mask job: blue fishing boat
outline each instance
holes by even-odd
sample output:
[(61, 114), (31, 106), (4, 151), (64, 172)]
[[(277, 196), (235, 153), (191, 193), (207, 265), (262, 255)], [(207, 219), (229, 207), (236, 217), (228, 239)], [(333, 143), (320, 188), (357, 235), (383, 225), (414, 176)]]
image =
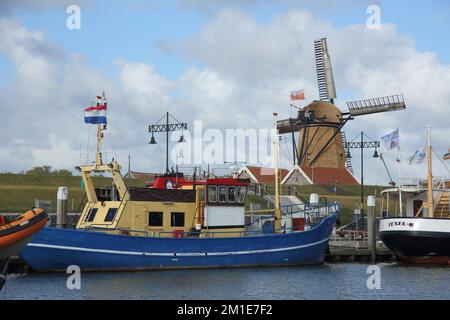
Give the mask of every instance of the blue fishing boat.
[(323, 263), (329, 236), (336, 219), (336, 214), (332, 213), (321, 221), (314, 227), (307, 231), (278, 234), (250, 235), (239, 237), (221, 237), (218, 233), (216, 238), (178, 238), (143, 236), (134, 236), (107, 234), (101, 232), (52, 228), (46, 228), (34, 237), (31, 243), (21, 252), (21, 256), (33, 269), (38, 271), (65, 270), (70, 265), (78, 265), (83, 271), (122, 270), (146, 270), (180, 268), (202, 268), (225, 267), (293, 265)]
[[(340, 204), (333, 202), (327, 203), (303, 204), (283, 209), (278, 198), (278, 161), (275, 167), (275, 205), (268, 218), (266, 209), (264, 223), (260, 218), (250, 222), (246, 219), (245, 202), (250, 181), (236, 177), (213, 177), (186, 179), (181, 172), (168, 172), (156, 178), (152, 184), (142, 188), (128, 187), (120, 172), (120, 166), (114, 159), (108, 164), (102, 163), (101, 142), (106, 125), (92, 118), (98, 108), (103, 118), (106, 110), (106, 98), (101, 97), (97, 105), (89, 108), (89, 122), (98, 124), (96, 163), (78, 167), (82, 177), (87, 200), (74, 229), (67, 229), (46, 227), (36, 234), (20, 253), (20, 257), (33, 269), (39, 271), (65, 271), (69, 265), (77, 265), (84, 271), (155, 270), (166, 269), (299, 265), (322, 263), (328, 246), (328, 240), (340, 210)], [(113, 186), (109, 189), (94, 188), (94, 173), (109, 174), (112, 178)]]

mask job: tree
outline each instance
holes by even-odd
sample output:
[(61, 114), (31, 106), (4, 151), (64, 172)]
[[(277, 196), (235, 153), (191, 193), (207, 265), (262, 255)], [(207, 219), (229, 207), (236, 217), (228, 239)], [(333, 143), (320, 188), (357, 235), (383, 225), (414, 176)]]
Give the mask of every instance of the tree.
[(51, 166), (45, 165), (44, 166), (40, 166), (34, 167), (31, 169), (25, 172), (25, 174), (36, 175), (43, 175), (62, 176), (72, 176), (72, 172), (68, 170), (64, 169), (58, 170), (51, 170)]
[(64, 176), (72, 176), (72, 172), (68, 170), (64, 169), (60, 169), (62, 170), (56, 170), (52, 172), (53, 175)]
[(45, 165), (43, 166), (34, 167), (30, 170), (26, 171), (26, 174), (35, 175), (50, 175), (51, 173), (51, 166)]

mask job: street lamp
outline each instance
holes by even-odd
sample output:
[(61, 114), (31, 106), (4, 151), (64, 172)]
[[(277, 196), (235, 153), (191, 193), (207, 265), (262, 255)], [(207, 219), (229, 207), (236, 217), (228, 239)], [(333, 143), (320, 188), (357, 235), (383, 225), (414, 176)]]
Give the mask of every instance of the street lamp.
[(182, 126), (182, 133), (178, 141), (178, 143), (184, 143), (187, 141), (184, 139), (183, 128)]
[[(149, 131), (152, 135), (149, 144), (153, 145), (157, 143), (154, 137), (154, 133), (161, 132), (166, 132), (166, 173), (169, 173), (168, 161), (169, 153), (169, 132), (178, 130), (182, 130), (182, 134), (178, 142), (185, 142), (184, 136), (183, 134), (183, 130), (187, 129), (187, 124), (183, 122), (180, 122), (167, 112), (166, 112), (165, 116), (166, 120), (166, 124), (158, 124), (164, 117), (164, 116), (160, 118), (157, 123), (149, 126)], [(169, 116), (177, 122), (169, 123)]]
[(152, 135), (150, 142), (148, 143), (150, 144), (154, 145), (152, 144), (157, 144), (157, 143), (154, 137), (153, 132)]
[(373, 155), (373, 158), (379, 158), (378, 151), (377, 153), (377, 149), (376, 147)]
[[(358, 147), (361, 151), (361, 178), (360, 187), (361, 185), (360, 192), (360, 202), (361, 218), (365, 219), (364, 218), (364, 212), (363, 208), (364, 200), (364, 165), (363, 161), (364, 157), (364, 149), (369, 148), (375, 148), (374, 155), (373, 153), (373, 158), (378, 158), (379, 156), (377, 150), (380, 146), (380, 141), (365, 141), (364, 136), (371, 139), (361, 131), (361, 138), (360, 142), (345, 142), (344, 147), (348, 149), (353, 148), (357, 149)], [(347, 158), (351, 158), (350, 151), (347, 151)]]

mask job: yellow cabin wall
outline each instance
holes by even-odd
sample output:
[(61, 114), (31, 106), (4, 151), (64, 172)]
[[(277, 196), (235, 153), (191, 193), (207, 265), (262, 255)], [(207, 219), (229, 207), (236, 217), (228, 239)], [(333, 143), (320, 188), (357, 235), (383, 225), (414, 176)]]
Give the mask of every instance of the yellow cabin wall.
[[(113, 221), (111, 222), (104, 222), (107, 213), (110, 208), (119, 208), (121, 201), (105, 201), (103, 202), (87, 203), (81, 215), (76, 228), (83, 228), (100, 225), (100, 227), (116, 228), (117, 222), (120, 216), (120, 212), (118, 211)], [(86, 217), (91, 208), (97, 208), (98, 210), (94, 219), (92, 222), (86, 222)]]
[[(173, 230), (182, 230), (189, 233), (195, 225), (194, 219), (196, 204), (192, 203), (158, 202), (134, 201), (127, 201), (125, 205), (118, 201), (105, 201), (102, 206), (100, 202), (93, 205), (87, 204), (76, 227), (82, 229), (95, 226), (99, 228), (127, 230), (130, 230), (132, 235), (147, 235), (149, 231), (155, 235), (160, 232), (168, 233), (160, 236), (168, 236), (172, 237)], [(152, 227), (148, 226), (149, 212), (163, 212), (163, 227)], [(185, 223), (184, 227), (171, 227), (171, 212), (185, 212)], [(120, 208), (117, 213), (113, 222), (104, 222), (107, 212), (109, 208)], [(91, 208), (97, 208), (98, 210), (94, 220), (91, 222), (85, 222), (86, 216)], [(119, 233), (119, 231), (113, 232), (114, 233)]]
[[(91, 227), (109, 229), (116, 229), (105, 232), (119, 234), (125, 232), (130, 235), (137, 236), (150, 236), (173, 237), (173, 231), (178, 230), (182, 230), (190, 233), (195, 226), (196, 203), (163, 202), (141, 201), (132, 201), (128, 200), (123, 202), (119, 201), (108, 201), (91, 203), (87, 203), (83, 211), (77, 224), (77, 229), (85, 229)], [(240, 237), (245, 228), (229, 228), (227, 229), (203, 229), (200, 234), (200, 237)], [(149, 226), (149, 212), (163, 212), (163, 227), (153, 227)], [(185, 216), (184, 227), (171, 227), (171, 212), (184, 212)], [(104, 220), (108, 211), (111, 208), (118, 208), (115, 218), (112, 222), (105, 222)], [(98, 209), (96, 216), (92, 222), (85, 222), (88, 213), (93, 207)]]

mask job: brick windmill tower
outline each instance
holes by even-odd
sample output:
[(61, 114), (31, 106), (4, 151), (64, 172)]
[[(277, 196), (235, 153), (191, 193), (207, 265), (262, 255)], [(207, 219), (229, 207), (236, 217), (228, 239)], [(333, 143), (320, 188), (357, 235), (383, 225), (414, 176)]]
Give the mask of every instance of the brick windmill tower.
[[(341, 184), (358, 184), (357, 180), (354, 178), (350, 158), (347, 158), (346, 137), (342, 129), (347, 122), (361, 115), (406, 109), (403, 95), (397, 95), (347, 102), (348, 110), (343, 112), (334, 104), (336, 92), (326, 37), (314, 42), (316, 66), (319, 94), (319, 98), (298, 111), (297, 118), (291, 118), (284, 120), (278, 121), (277, 125), (280, 134), (292, 134), (293, 140), (294, 162), (303, 174), (308, 176), (309, 180), (316, 184), (333, 184), (337, 181)], [(297, 141), (294, 137), (298, 131)]]

